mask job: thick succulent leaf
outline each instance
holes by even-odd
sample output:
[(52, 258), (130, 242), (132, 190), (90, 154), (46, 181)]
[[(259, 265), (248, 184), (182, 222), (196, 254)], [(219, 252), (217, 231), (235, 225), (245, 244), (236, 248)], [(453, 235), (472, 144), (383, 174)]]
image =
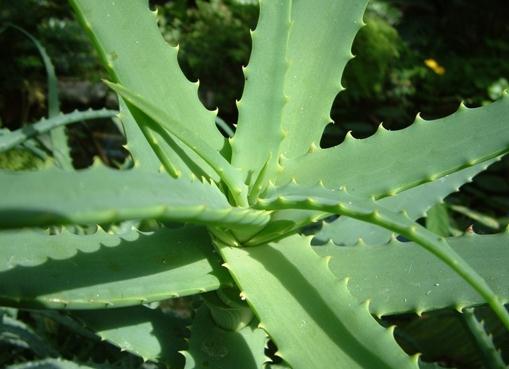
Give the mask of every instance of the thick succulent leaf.
[[(215, 112), (209, 111), (199, 101), (197, 93), (198, 86), (188, 81), (180, 70), (177, 59), (178, 48), (172, 47), (165, 42), (157, 26), (156, 13), (149, 10), (148, 1), (132, 0), (112, 1), (82, 0), (69, 0), (83, 26), (91, 35), (92, 40), (112, 78), (162, 109), (176, 121), (180, 122), (201, 137), (205, 137), (209, 145), (219, 152), (225, 142), (215, 125)], [(178, 141), (174, 151), (168, 147), (169, 159), (180, 172), (187, 172), (186, 165), (178, 148), (183, 145)], [(212, 170), (189, 149), (184, 147), (184, 156), (190, 155), (207, 173)], [(137, 124), (144, 124), (139, 120)]]
[(425, 225), (427, 229), (436, 234), (442, 236), (446, 237), (451, 235), (451, 230), (452, 228), (447, 207), (445, 203), (438, 203), (431, 207), (428, 211), (426, 215)]
[(496, 347), (491, 336), (486, 331), (483, 322), (478, 321), (476, 317), (473, 309), (465, 309), (463, 314), (466, 324), (473, 336), (482, 355), (485, 366), (488, 369), (507, 369), (508, 367), (504, 362), (500, 351)]
[(342, 90), (341, 79), (346, 63), (352, 58), (351, 47), (354, 37), (363, 23), (362, 18), (368, 0), (351, 1), (347, 0), (323, 0), (318, 3), (314, 1), (292, 1), (291, 17), (292, 25), (288, 45), (287, 57), (289, 65), (285, 80), (285, 93), (288, 99), (283, 112), (283, 127), (287, 135), (282, 144), (282, 153), (286, 156), (291, 158), (302, 155), (314, 144), (319, 145), (324, 128), (331, 120), (329, 113), (335, 96)]
[(400, 192), (425, 182), (429, 182), (462, 169), (496, 157), (509, 151), (509, 124), (507, 124), (509, 113), (509, 100), (507, 96), (489, 105), (474, 109), (462, 107), (453, 115), (432, 121), (425, 121), (419, 118), (408, 128), (397, 131), (388, 131), (380, 127), (377, 133), (367, 139), (357, 140), (351, 137), (338, 146), (327, 149), (315, 151), (293, 160), (289, 160), (282, 162), (283, 168), (277, 183), (287, 183), (293, 178), (299, 183), (309, 185), (321, 180), (327, 188), (346, 187), (350, 193), (360, 196), (373, 196), (377, 199)]
[(122, 123), (127, 143), (125, 146), (130, 153), (135, 167), (139, 167), (149, 172), (159, 172), (161, 167), (161, 163), (132, 115), (123, 99), (119, 99), (119, 110), (120, 108), (119, 118)]
[(64, 232), (55, 236), (33, 231), (0, 231), (0, 300), (1, 304), (37, 308), (41, 307), (79, 309), (87, 309), (128, 306), (217, 289), (221, 284), (228, 285), (229, 279), (226, 273), (218, 267), (218, 262), (212, 251), (208, 234), (204, 228), (187, 226), (179, 229), (161, 229), (151, 234), (144, 234), (134, 231), (121, 235), (108, 234), (101, 230), (91, 235), (77, 235)]
[[(133, 105), (152, 120), (156, 125), (155, 130), (164, 135), (166, 129), (185, 144), (200, 157), (210, 165), (214, 170), (223, 180), (230, 190), (238, 205), (247, 205), (247, 187), (244, 183), (239, 170), (231, 166), (229, 162), (216, 150), (194, 132), (189, 130), (179, 122), (175, 120), (163, 110), (146, 100), (141, 96), (134, 93), (123, 86), (118, 84), (108, 83), (108, 85), (121, 95), (127, 101)], [(143, 125), (141, 129), (146, 129)]]
[[(331, 256), (330, 269), (339, 278), (349, 278), (349, 287), (353, 295), (362, 301), (370, 299), (370, 311), (378, 316), (409, 312), (421, 312), (449, 307), (453, 307), (459, 310), (466, 306), (471, 306), (484, 303), (484, 299), (459, 276), (443, 263), (437, 263), (435, 257), (412, 242), (401, 242), (394, 240), (387, 244), (369, 245), (350, 247), (337, 246), (331, 243), (321, 246), (314, 246), (314, 250), (321, 256)], [(509, 260), (509, 234), (483, 235), (468, 234), (461, 237), (446, 239), (453, 249), (486, 280), (497, 295), (509, 303), (509, 271), (506, 267)]]
[[(495, 161), (495, 159), (468, 168), (464, 169), (431, 182), (423, 184), (389, 197), (384, 198), (378, 201), (378, 204), (393, 211), (400, 211), (405, 210), (410, 218), (414, 220), (426, 215), (426, 213), (433, 205), (438, 203), (451, 193), (458, 190), (461, 185), (472, 180), (473, 176), (485, 169)], [(392, 232), (384, 228), (365, 222), (346, 217), (342, 217), (330, 223), (324, 222), (321, 231), (314, 236), (321, 241), (328, 241), (330, 240), (339, 245), (353, 245), (361, 238), (365, 243), (372, 244), (379, 244), (387, 242), (391, 239)]]
[(224, 196), (215, 185), (181, 178), (174, 179), (165, 174), (148, 173), (140, 170), (119, 171), (97, 166), (79, 172), (73, 173), (52, 169), (35, 172), (0, 172), (0, 187), (3, 197), (0, 207), (0, 226), (4, 228), (61, 224), (100, 224), (132, 219), (151, 218), (209, 224), (228, 225), (260, 225), (268, 221), (268, 215), (263, 212), (231, 207)]
[(267, 358), (264, 353), (267, 337), (264, 331), (253, 326), (247, 326), (238, 331), (230, 331), (219, 328), (211, 317), (210, 312), (206, 305), (202, 305), (198, 311), (193, 321), (191, 328), (191, 335), (189, 341), (189, 347), (183, 353), (186, 359), (185, 369), (238, 369), (240, 362), (243, 369), (262, 369)]
[(237, 104), (239, 111), (239, 118), (235, 137), (231, 140), (232, 154), (232, 164), (245, 170), (245, 176), (249, 175), (248, 182), (254, 183), (264, 164), (268, 165), (265, 176), (270, 175), (274, 168), (278, 157), (279, 148), (283, 135), (281, 124), (282, 120), (282, 109), (286, 102), (284, 94), (284, 87), (285, 75), (288, 65), (286, 58), (286, 49), (290, 27), (290, 10), (291, 0), (260, 1), (260, 15), (257, 28), (252, 34), (252, 50), (249, 65), (244, 69), (245, 85), (242, 100)]
[(302, 209), (323, 211), (329, 213), (343, 215), (382, 226), (405, 237), (419, 245), (436, 256), (462, 277), (467, 282), (483, 297), (500, 319), (507, 329), (509, 329), (509, 313), (505, 308), (501, 299), (481, 276), (450, 247), (444, 237), (438, 236), (416, 223), (404, 213), (396, 213), (377, 205), (374, 200), (365, 200), (351, 195), (343, 188), (337, 191), (327, 189), (322, 186), (307, 187), (292, 183), (281, 188), (275, 188), (266, 193), (267, 197), (258, 200), (257, 207), (265, 209)]
[(320, 257), (310, 248), (309, 239), (296, 235), (276, 243), (244, 248), (217, 245), (233, 277), (242, 291), (241, 296), (247, 300), (261, 321), (259, 326), (267, 331), (278, 347), (277, 355), (283, 358), (294, 369), (306, 369), (319, 367), (330, 368), (377, 368), (394, 369), (417, 368), (416, 359), (408, 357), (397, 344), (390, 329), (385, 329), (376, 322), (369, 312), (366, 304), (362, 304), (350, 294), (345, 281), (339, 281), (328, 268), (326, 259)]
[(8, 150), (32, 137), (42, 134), (61, 126), (85, 120), (105, 118), (110, 118), (118, 114), (118, 112), (105, 109), (99, 110), (77, 111), (70, 113), (57, 115), (50, 118), (44, 118), (35, 123), (26, 126), (6, 134), (0, 135), (0, 152)]
[(184, 321), (169, 314), (165, 314), (159, 309), (152, 309), (142, 306), (105, 310), (72, 311), (72, 316), (80, 321), (87, 327), (95, 332), (100, 338), (113, 344), (121, 349), (142, 357), (144, 361), (150, 360), (163, 363), (172, 368), (182, 366), (183, 357), (177, 352), (185, 347), (185, 339), (187, 332)]

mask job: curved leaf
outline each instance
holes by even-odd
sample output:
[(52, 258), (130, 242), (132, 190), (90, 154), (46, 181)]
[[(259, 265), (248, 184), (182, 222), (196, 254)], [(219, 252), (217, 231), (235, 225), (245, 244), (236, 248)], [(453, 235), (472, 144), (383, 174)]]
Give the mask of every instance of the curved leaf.
[(99, 110), (75, 111), (71, 113), (56, 115), (50, 118), (44, 118), (32, 124), (23, 127), (11, 132), (0, 135), (0, 152), (6, 151), (30, 138), (40, 134), (45, 133), (59, 127), (69, 124), (85, 120), (105, 118), (110, 118), (118, 114), (119, 112), (105, 109)]
[[(435, 204), (440, 202), (449, 194), (458, 190), (459, 187), (465, 183), (472, 180), (474, 176), (497, 160), (493, 159), (485, 163), (482, 163), (469, 168), (464, 169), (431, 182), (425, 183), (392, 196), (381, 199), (377, 203), (381, 206), (393, 211), (400, 211), (404, 210), (411, 219), (415, 220), (420, 217), (425, 216), (427, 211)], [(325, 242), (330, 240), (337, 244), (349, 245), (353, 245), (360, 239), (369, 244), (379, 244), (387, 242), (391, 239), (392, 232), (373, 224), (346, 217), (342, 217), (330, 223), (324, 222), (321, 231), (314, 236), (319, 240)]]
[(368, 0), (323, 0), (319, 2), (298, 0), (292, 2), (291, 20), (292, 24), (288, 45), (287, 57), (289, 64), (285, 79), (285, 94), (288, 98), (288, 103), (284, 106), (282, 122), (286, 136), (283, 141), (281, 151), (286, 157), (293, 158), (303, 154), (314, 145), (318, 146), (325, 126), (331, 122), (330, 112), (334, 98), (342, 90), (341, 81), (343, 71), (347, 63), (352, 57), (351, 48), (355, 35), (363, 24), (362, 17)]
[[(370, 312), (378, 316), (409, 312), (422, 312), (432, 310), (453, 307), (459, 310), (466, 306), (471, 306), (484, 303), (484, 299), (459, 276), (443, 263), (437, 263), (435, 257), (414, 243), (392, 240), (389, 244), (361, 245), (353, 247), (338, 246), (330, 243), (322, 246), (312, 247), (320, 256), (331, 256), (330, 267), (333, 273), (339, 278), (349, 278), (349, 287), (353, 295), (362, 301), (370, 299)], [(452, 249), (483, 277), (498, 296), (509, 303), (509, 271), (506, 267), (509, 257), (509, 234), (483, 235), (468, 234), (462, 237), (447, 239)]]
[(193, 181), (182, 178), (174, 179), (165, 174), (150, 173), (139, 170), (118, 171), (98, 166), (75, 173), (51, 169), (35, 172), (0, 172), (0, 187), (3, 197), (0, 207), (0, 227), (6, 228), (60, 224), (96, 224), (109, 223), (124, 220), (154, 218), (164, 220), (186, 221), (205, 224), (257, 226), (265, 224), (268, 220), (267, 213), (249, 209), (231, 207), (224, 196), (215, 185)]
[(227, 275), (220, 268), (210, 243), (210, 239), (205, 229), (196, 227), (186, 227), (179, 229), (162, 229), (150, 234), (144, 234), (134, 231), (121, 235), (112, 235), (99, 230), (93, 235), (77, 235), (66, 232), (54, 236), (34, 231), (0, 231), (0, 300), (2, 304), (26, 307), (40, 307), (82, 309), (129, 306), (217, 289), (221, 285), (230, 283)]
[(281, 188), (274, 189), (267, 194), (267, 198), (258, 200), (258, 207), (264, 209), (301, 209), (316, 210), (343, 215), (382, 226), (411, 240), (436, 256), (444, 262), (467, 282), (483, 297), (500, 319), (503, 324), (509, 329), (509, 313), (505, 308), (500, 297), (496, 295), (486, 281), (449, 246), (445, 238), (436, 235), (413, 221), (404, 213), (395, 213), (379, 206), (372, 200), (365, 200), (348, 194), (344, 188), (337, 191), (327, 189), (322, 186), (308, 187), (295, 184), (290, 184)]
[[(197, 91), (199, 86), (188, 81), (180, 69), (177, 60), (178, 48), (167, 45), (158, 28), (156, 13), (151, 11), (147, 1), (133, 0), (99, 1), (95, 0), (69, 0), (85, 30), (90, 34), (92, 40), (112, 78), (161, 109), (175, 120), (184, 124), (198, 136), (206, 138), (209, 145), (218, 152), (223, 147), (224, 141), (215, 124), (215, 112), (209, 111), (199, 101)], [(211, 168), (189, 149), (184, 147), (178, 142), (175, 146), (166, 148), (168, 159), (179, 172), (189, 172), (184, 157), (190, 156), (207, 174), (211, 172)], [(138, 124), (143, 125), (142, 118), (135, 116)]]
[[(168, 130), (211, 166), (214, 170), (224, 181), (230, 190), (233, 197), (238, 205), (243, 206), (247, 205), (247, 187), (244, 183), (239, 170), (231, 166), (229, 162), (217, 151), (210, 146), (199, 136), (195, 133), (182, 126), (181, 122), (176, 121), (169, 115), (158, 107), (152, 104), (141, 96), (134, 93), (121, 85), (112, 83), (106, 83), (118, 93), (127, 101), (133, 105), (152, 120), (159, 127), (151, 127), (164, 136), (164, 129)], [(142, 129), (146, 128), (142, 125)]]
[(336, 189), (342, 186), (354, 195), (379, 199), (439, 178), (504, 154), (509, 150), (509, 126), (507, 122), (509, 114), (509, 97), (505, 97), (487, 106), (473, 109), (462, 107), (454, 114), (447, 117), (431, 121), (425, 121), (418, 117), (415, 123), (406, 129), (395, 131), (387, 131), (381, 126), (376, 134), (366, 139), (358, 140), (350, 136), (340, 145), (329, 149), (317, 150), (296, 159), (284, 161), (278, 183), (284, 184), (293, 179), (304, 185), (312, 185), (321, 180), (326, 187)]
[(286, 50), (290, 28), (290, 16), (291, 0), (260, 1), (260, 15), (257, 28), (252, 34), (252, 50), (249, 65), (244, 69), (245, 85), (242, 100), (238, 102), (239, 116), (236, 132), (234, 138), (230, 140), (232, 151), (232, 165), (243, 169), (248, 182), (254, 184), (264, 164), (270, 167), (266, 175), (273, 172), (279, 152), (279, 147), (283, 137), (282, 126), (282, 109), (286, 102), (284, 91), (285, 74), (289, 64), (286, 59)]

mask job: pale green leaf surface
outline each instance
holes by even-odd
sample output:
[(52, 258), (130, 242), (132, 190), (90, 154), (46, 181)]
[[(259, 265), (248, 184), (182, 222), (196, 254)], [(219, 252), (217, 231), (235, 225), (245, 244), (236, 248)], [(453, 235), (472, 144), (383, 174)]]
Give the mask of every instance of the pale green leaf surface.
[[(69, 0), (86, 31), (90, 33), (103, 62), (114, 79), (160, 108), (168, 115), (194, 132), (200, 137), (205, 137), (209, 145), (219, 152), (225, 142), (215, 125), (215, 112), (209, 111), (199, 101), (197, 93), (197, 84), (190, 83), (180, 70), (177, 59), (178, 48), (172, 47), (165, 42), (157, 26), (156, 14), (149, 9), (147, 1), (134, 0), (99, 1), (95, 0)], [(172, 155), (170, 159), (178, 170), (185, 172), (185, 164), (178, 153), (167, 150)], [(182, 149), (209, 172), (210, 168), (186, 147)]]
[(102, 340), (106, 340), (118, 347), (141, 357), (145, 360), (160, 362), (171, 368), (180, 367), (184, 358), (177, 352), (185, 347), (186, 328), (183, 320), (164, 313), (159, 309), (152, 309), (142, 306), (136, 306), (107, 310), (72, 311), (71, 315), (79, 320), (88, 328), (95, 332)]
[(425, 225), (427, 229), (436, 234), (442, 236), (446, 237), (450, 235), (451, 223), (450, 224), (449, 214), (445, 203), (438, 203), (431, 207), (428, 211), (426, 216)]
[(327, 149), (321, 149), (292, 160), (282, 161), (283, 168), (277, 182), (283, 184), (294, 178), (299, 184), (312, 185), (321, 179), (326, 187), (336, 189), (344, 185), (350, 193), (359, 196), (373, 196), (378, 199), (410, 188), (422, 183), (431, 181), (506, 153), (509, 148), (509, 98), (505, 97), (487, 106), (473, 109), (462, 107), (453, 115), (432, 121), (424, 121), (420, 118), (408, 128), (397, 131), (387, 131), (381, 127), (376, 134), (366, 139), (358, 140), (351, 137), (338, 146)]
[[(181, 178), (174, 179), (165, 174), (150, 173), (139, 170), (119, 171), (97, 166), (74, 173), (53, 169), (34, 172), (0, 172), (0, 187), (3, 197), (0, 207), (0, 226), (4, 228), (61, 224), (100, 224), (125, 220), (154, 218), (164, 220), (189, 221), (195, 223), (256, 226), (268, 222), (268, 214), (256, 210), (231, 207), (225, 197), (215, 185)], [(40, 191), (43, 183), (45, 191)]]
[[(473, 177), (493, 163), (495, 159), (491, 160), (440, 178), (431, 182), (425, 183), (392, 196), (381, 199), (377, 203), (382, 206), (393, 211), (400, 211), (405, 210), (410, 218), (414, 220), (420, 217), (425, 216), (428, 210), (435, 204), (443, 200), (446, 196), (455, 191), (466, 182), (471, 181)], [(327, 241), (331, 240), (338, 245), (353, 245), (361, 238), (365, 243), (372, 244), (379, 244), (387, 242), (391, 239), (392, 232), (386, 229), (373, 224), (346, 217), (342, 217), (330, 223), (324, 222), (321, 231), (314, 236), (321, 241)]]
[[(349, 278), (348, 286), (354, 296), (362, 301), (370, 299), (370, 312), (378, 316), (409, 312), (420, 312), (451, 307), (460, 309), (465, 306), (484, 304), (484, 299), (458, 275), (444, 264), (437, 261), (435, 257), (412, 242), (399, 242), (394, 240), (387, 244), (367, 245), (351, 247), (338, 246), (330, 243), (322, 246), (314, 246), (314, 250), (321, 256), (331, 256), (330, 267), (333, 273), (339, 278)], [(458, 254), (482, 276), (498, 296), (509, 302), (509, 271), (506, 266), (509, 261), (509, 234), (498, 234), (496, 235), (467, 235), (460, 237), (446, 239), (453, 250)]]
[(416, 361), (407, 356), (397, 344), (392, 335), (392, 331), (381, 327), (370, 314), (367, 308), (351, 295), (344, 281), (340, 282), (327, 267), (327, 262), (313, 251), (309, 244), (309, 240), (297, 235), (285, 239), (277, 243), (245, 248), (229, 247), (218, 243), (218, 248), (224, 259), (227, 267), (241, 290), (242, 295), (251, 306), (259, 318), (261, 328), (267, 330), (278, 347), (277, 355), (283, 358), (294, 369), (337, 368), (394, 369), (417, 368)]
[(162, 229), (150, 234), (144, 234), (134, 231), (121, 235), (112, 235), (99, 230), (94, 235), (77, 235), (66, 232), (56, 235), (50, 235), (34, 231), (0, 231), (0, 301), (4, 304), (20, 306), (83, 309), (128, 306), (217, 289), (222, 284), (230, 283), (227, 274), (221, 269), (213, 253), (208, 234), (204, 228), (185, 227), (178, 229)]
[(264, 369), (264, 363), (267, 359), (264, 353), (267, 337), (264, 331), (253, 326), (247, 326), (238, 331), (229, 331), (219, 328), (214, 322), (206, 305), (202, 305), (198, 311), (193, 321), (191, 328), (191, 335), (189, 341), (189, 347), (182, 353), (186, 358), (186, 362), (185, 369), (238, 369), (240, 364), (243, 369)]
[(174, 121), (171, 117), (158, 107), (152, 104), (141, 96), (134, 93), (123, 86), (118, 84), (108, 83), (108, 85), (123, 97), (127, 101), (132, 104), (159, 126), (153, 128), (162, 135), (166, 129), (174, 135), (211, 166), (216, 173), (220, 176), (228, 187), (237, 204), (243, 206), (247, 205), (247, 187), (244, 183), (240, 171), (232, 166), (218, 151), (214, 149), (195, 132), (189, 130), (178, 121)]
[(161, 165), (161, 163), (132, 115), (123, 99), (119, 98), (119, 108), (120, 112), (119, 117), (123, 127), (127, 143), (125, 146), (130, 153), (135, 167), (140, 167), (149, 172), (159, 172)]
[(249, 65), (244, 69), (245, 85), (242, 100), (237, 104), (239, 111), (239, 117), (235, 137), (231, 140), (232, 154), (232, 165), (244, 169), (246, 178), (250, 174), (249, 182), (254, 183), (261, 169), (268, 160), (269, 167), (267, 175), (271, 173), (278, 157), (280, 143), (283, 138), (281, 123), (282, 119), (282, 110), (285, 103), (284, 88), (285, 75), (288, 65), (286, 58), (286, 49), (290, 27), (290, 16), (291, 0), (260, 1), (260, 15), (257, 28), (252, 34), (252, 50)]
[(330, 190), (320, 185), (311, 187), (302, 186), (291, 183), (283, 187), (270, 190), (266, 198), (258, 200), (257, 207), (268, 210), (283, 209), (302, 209), (323, 211), (329, 213), (343, 215), (382, 226), (405, 237), (410, 240), (415, 242), (444, 262), (468, 283), (483, 297), (500, 319), (506, 328), (509, 329), (509, 313), (505, 308), (501, 299), (481, 276), (450, 247), (444, 238), (433, 233), (416, 223), (405, 214), (390, 211), (376, 204), (374, 200), (365, 200), (351, 195), (343, 188), (339, 190)]
[(342, 90), (341, 79), (346, 64), (352, 58), (351, 47), (355, 36), (363, 23), (362, 17), (368, 0), (323, 0), (319, 2), (298, 0), (292, 2), (292, 10), (291, 17), (292, 23), (288, 46), (287, 57), (289, 64), (285, 79), (285, 95), (289, 98), (283, 112), (283, 129), (287, 135), (282, 144), (282, 152), (286, 157), (293, 158), (305, 153), (313, 143), (318, 146), (325, 126), (331, 122), (330, 111), (333, 102), (337, 94)]

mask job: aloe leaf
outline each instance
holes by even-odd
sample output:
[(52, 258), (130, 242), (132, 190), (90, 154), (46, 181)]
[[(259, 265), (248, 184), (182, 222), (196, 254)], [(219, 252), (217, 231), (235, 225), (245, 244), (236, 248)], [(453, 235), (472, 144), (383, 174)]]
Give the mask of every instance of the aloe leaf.
[(451, 225), (448, 212), (447, 207), (445, 203), (438, 203), (430, 208), (427, 213), (425, 225), (427, 229), (436, 234), (442, 236), (446, 237), (450, 235)]
[[(206, 137), (209, 145), (218, 152), (223, 146), (224, 140), (215, 125), (215, 112), (209, 111), (199, 101), (197, 93), (198, 86), (188, 81), (181, 71), (177, 62), (178, 47), (172, 47), (165, 42), (158, 28), (156, 13), (150, 10), (147, 1), (131, 0), (114, 1), (80, 0), (69, 0), (84, 28), (90, 35), (100, 56), (112, 79), (120, 83), (156, 106), (161, 107), (166, 114), (185, 125), (199, 137)], [(186, 164), (175, 150), (168, 148), (173, 165), (181, 172), (186, 172)], [(187, 148), (183, 148), (184, 152), (191, 157), (209, 174), (210, 168)]]
[[(420, 314), (425, 311), (453, 307), (460, 310), (464, 307), (478, 305), (484, 303), (483, 298), (461, 278), (443, 263), (436, 263), (434, 256), (412, 242), (401, 242), (393, 240), (387, 244), (361, 245), (353, 247), (338, 246), (331, 243), (312, 247), (320, 256), (331, 256), (330, 269), (339, 278), (349, 278), (349, 287), (353, 295), (362, 301), (370, 299), (370, 312), (378, 316), (409, 312), (416, 312)], [(482, 236), (468, 233), (464, 236), (446, 239), (451, 248), (486, 280), (495, 293), (509, 303), (509, 287), (507, 283), (509, 272), (506, 267), (509, 256), (509, 234), (485, 235)]]
[(282, 122), (287, 135), (282, 144), (282, 153), (287, 157), (292, 158), (303, 154), (314, 144), (318, 146), (325, 126), (331, 122), (330, 111), (334, 98), (342, 90), (341, 79), (346, 64), (352, 57), (351, 48), (355, 35), (363, 24), (362, 17), (368, 0), (349, 1), (345, 0), (323, 0), (318, 4), (313, 1), (293, 1), (291, 16), (292, 25), (288, 45), (287, 57), (289, 65), (285, 80), (285, 93), (288, 98), (288, 102), (284, 107)]
[(507, 366), (504, 362), (500, 351), (494, 345), (493, 339), (486, 331), (483, 322), (478, 321), (476, 317), (473, 309), (465, 309), (463, 314), (466, 324), (470, 331), (482, 355), (484, 363), (487, 369), (507, 369)]
[(88, 309), (129, 306), (180, 296), (184, 296), (217, 289), (222, 284), (226, 285), (230, 283), (226, 274), (220, 269), (212, 251), (208, 234), (203, 228), (186, 227), (179, 229), (161, 229), (150, 234), (142, 234), (134, 230), (123, 235), (112, 235), (99, 230), (93, 235), (77, 235), (66, 232), (55, 235), (32, 231), (0, 231), (0, 300), (2, 304), (37, 308), (48, 307), (53, 308)]
[(28, 139), (40, 134), (45, 133), (59, 127), (69, 124), (85, 120), (104, 118), (110, 118), (118, 114), (119, 112), (105, 109), (99, 110), (75, 111), (71, 113), (58, 115), (48, 118), (44, 118), (35, 123), (23, 127), (14, 131), (1, 135), (0, 136), (0, 152), (2, 152), (10, 149), (17, 145), (22, 143)]
[(327, 188), (345, 187), (354, 195), (379, 199), (416, 186), (423, 183), (433, 181), (464, 168), (472, 166), (502, 155), (509, 150), (509, 145), (507, 117), (509, 113), (509, 98), (506, 96), (500, 100), (483, 107), (470, 109), (463, 106), (453, 115), (432, 121), (425, 121), (418, 117), (415, 123), (406, 129), (395, 131), (387, 131), (381, 126), (376, 134), (366, 139), (358, 140), (350, 136), (340, 145), (329, 149), (318, 150), (295, 159), (282, 162), (283, 169), (277, 182), (282, 184), (289, 182), (292, 178), (303, 185), (313, 185), (319, 178)]
[(449, 246), (445, 238), (436, 235), (416, 223), (404, 213), (396, 213), (388, 210), (378, 205), (372, 200), (365, 200), (348, 194), (344, 188), (337, 191), (327, 189), (322, 186), (308, 187), (295, 184), (290, 184), (281, 188), (277, 188), (268, 193), (266, 198), (258, 200), (257, 207), (268, 210), (283, 209), (299, 209), (316, 210), (343, 215), (384, 227), (403, 236), (419, 245), (439, 258), (467, 282), (483, 297), (500, 319), (504, 326), (509, 329), (509, 313), (505, 308), (500, 297), (496, 295), (484, 279)]
[(276, 243), (244, 248), (232, 247), (220, 244), (216, 244), (225, 261), (225, 265), (241, 290), (241, 294), (251, 306), (260, 320), (260, 327), (268, 332), (278, 347), (277, 355), (286, 361), (294, 369), (306, 369), (319, 367), (330, 368), (369, 369), (373, 368), (394, 369), (417, 368), (417, 359), (408, 357), (397, 344), (392, 334), (392, 330), (381, 327), (369, 312), (366, 304), (362, 304), (350, 294), (346, 281), (339, 281), (327, 267), (327, 260), (318, 256), (312, 249), (308, 239), (295, 235)]
[(266, 333), (252, 325), (247, 326), (238, 331), (230, 331), (219, 328), (211, 317), (210, 312), (206, 305), (202, 305), (198, 310), (191, 327), (191, 334), (187, 350), (182, 352), (186, 359), (185, 369), (199, 369), (203, 368), (216, 369), (235, 369), (239, 367), (239, 363), (242, 363), (242, 369), (260, 369), (264, 368), (264, 363), (269, 359), (264, 355), (264, 351), (267, 339)]
[[(392, 196), (381, 199), (377, 203), (382, 206), (393, 211), (400, 211), (405, 210), (410, 218), (414, 220), (426, 215), (428, 210), (434, 205), (442, 201), (446, 196), (455, 191), (463, 184), (472, 180), (475, 175), (484, 170), (497, 159), (493, 159), (487, 162), (479, 164), (472, 167), (464, 169), (431, 182), (425, 183)], [(392, 232), (386, 229), (373, 224), (346, 217), (342, 217), (330, 223), (324, 222), (321, 231), (317, 233), (315, 237), (321, 241), (327, 241), (331, 240), (338, 245), (353, 245), (360, 239), (366, 243), (371, 244), (379, 244), (387, 242), (392, 238)]]
[[(286, 59), (286, 49), (290, 27), (290, 16), (291, 0), (260, 1), (260, 15), (257, 28), (252, 34), (252, 50), (249, 65), (244, 69), (245, 85), (242, 100), (238, 102), (239, 116), (235, 137), (230, 141), (232, 149), (232, 164), (237, 167), (242, 168), (250, 174), (249, 182), (253, 184), (264, 164), (270, 167), (266, 169), (270, 174), (273, 170), (279, 153), (279, 147), (283, 137), (282, 126), (282, 109), (286, 102), (284, 90), (285, 73), (288, 67), (288, 63)], [(269, 158), (270, 163), (265, 164)]]
[[(48, 118), (56, 117), (60, 111), (58, 93), (58, 81), (56, 75), (54, 66), (44, 47), (35, 37), (25, 30), (15, 25), (9, 25), (13, 28), (17, 30), (29, 38), (36, 47), (42, 59), (46, 72), (47, 78), (48, 100)], [(51, 136), (53, 156), (59, 166), (66, 170), (71, 170), (73, 169), (71, 156), (67, 140), (67, 137), (64, 126), (58, 126), (49, 132)]]
[(159, 172), (161, 165), (161, 163), (148, 142), (141, 129), (137, 124), (123, 99), (119, 99), (119, 118), (122, 124), (127, 143), (125, 147), (130, 153), (135, 167), (139, 167), (147, 171), (154, 172)]
[[(163, 174), (148, 173), (140, 170), (118, 171), (99, 166), (74, 173), (51, 169), (35, 172), (0, 172), (0, 189), (4, 195), (0, 206), (0, 226), (4, 228), (61, 224), (101, 224), (133, 219), (146, 219), (150, 218), (227, 226), (231, 225), (260, 226), (270, 220), (267, 213), (249, 209), (231, 207), (225, 197), (215, 185), (181, 178), (177, 180)], [(44, 183), (45, 191), (40, 192), (40, 183)]]
[(186, 328), (183, 320), (164, 313), (159, 309), (152, 309), (142, 306), (137, 306), (106, 310), (73, 311), (71, 315), (97, 334), (101, 339), (107, 341), (124, 350), (139, 356), (145, 361), (150, 360), (160, 362), (171, 368), (183, 366), (183, 357), (177, 352), (185, 347)]
[(108, 83), (108, 85), (128, 101), (158, 124), (160, 129), (167, 129), (189, 147), (193, 151), (211, 166), (215, 171), (223, 180), (228, 187), (233, 197), (237, 204), (243, 206), (247, 205), (247, 187), (244, 183), (239, 170), (231, 166), (229, 162), (216, 150), (211, 147), (194, 132), (189, 130), (156, 106), (145, 100), (140, 96), (127, 89), (121, 85)]

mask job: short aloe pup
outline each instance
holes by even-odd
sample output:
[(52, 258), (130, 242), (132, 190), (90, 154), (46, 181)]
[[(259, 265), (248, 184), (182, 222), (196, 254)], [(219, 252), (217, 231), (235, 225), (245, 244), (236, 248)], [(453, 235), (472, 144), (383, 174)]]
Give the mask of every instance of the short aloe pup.
[[(418, 355), (408, 356), (393, 338), (393, 329), (381, 326), (375, 316), (450, 308), (461, 309), (486, 303), (509, 330), (507, 262), (509, 258), (508, 235), (468, 235), (444, 239), (415, 222), (435, 204), (509, 151), (509, 98), (478, 109), (459, 108), (452, 116), (428, 122), (418, 117), (408, 129), (390, 132), (381, 126), (376, 134), (361, 141), (350, 136), (337, 147), (322, 149), (318, 146), (335, 96), (343, 89), (340, 83), (354, 37), (361, 26), (367, 0), (260, 0), (260, 17), (252, 38), (252, 55), (244, 72), (246, 83), (239, 105), (239, 121), (234, 137), (226, 141), (215, 126), (215, 112), (206, 110), (197, 97), (197, 84), (189, 82), (178, 68), (177, 49), (165, 43), (158, 29), (156, 15), (144, 0), (69, 0), (78, 18), (90, 36), (110, 75), (109, 85), (121, 99), (121, 118), (134, 164), (130, 170), (114, 170), (98, 165), (82, 171), (54, 168), (31, 172), (1, 172), (0, 233), (0, 301), (3, 305), (43, 309), (68, 309), (103, 338), (148, 360), (160, 361), (173, 368), (275, 368), (264, 352), (269, 338), (277, 348), (276, 354), (286, 366), (296, 369), (332, 368), (351, 369), (419, 369)], [(205, 293), (205, 301), (195, 314), (186, 343), (176, 321), (145, 305), (170, 298)], [(92, 235), (78, 235), (65, 230), (51, 235), (29, 227), (61, 225), (108, 224), (153, 218), (167, 225), (147, 234), (134, 229), (122, 232), (98, 230)], [(299, 231), (305, 226), (335, 214), (340, 218), (324, 225), (318, 236), (304, 236)], [(313, 237), (330, 242), (316, 247)], [(398, 234), (411, 242), (399, 242)]]

